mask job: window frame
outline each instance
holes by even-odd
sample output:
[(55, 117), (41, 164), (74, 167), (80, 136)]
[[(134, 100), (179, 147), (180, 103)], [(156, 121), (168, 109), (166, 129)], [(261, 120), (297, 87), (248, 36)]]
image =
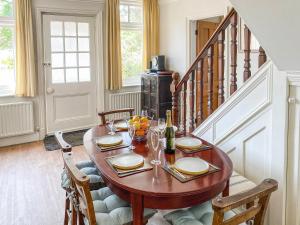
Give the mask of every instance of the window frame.
[[(14, 70), (15, 82), (16, 80), (16, 27), (15, 8), (15, 0), (12, 0), (12, 15), (10, 16), (0, 16), (0, 26), (11, 27), (13, 31), (12, 42), (13, 49), (14, 55)], [(13, 91), (12, 92), (8, 92), (4, 94), (0, 94), (0, 98), (3, 97), (14, 97), (15, 95), (15, 91), (16, 85), (15, 83), (15, 87)]]
[[(122, 30), (129, 31), (141, 31), (143, 35), (143, 16), (142, 14), (142, 19), (141, 23), (134, 22), (130, 22), (130, 10), (130, 6), (137, 6), (141, 7), (143, 13), (143, 5), (141, 0), (121, 0), (120, 3), (120, 5), (124, 5), (128, 6), (128, 20), (129, 22), (121, 22), (120, 20), (120, 29), (122, 33)], [(141, 71), (140, 74), (138, 74), (132, 78), (133, 81), (130, 80), (132, 79), (128, 79), (126, 82), (126, 79), (123, 79), (123, 75), (122, 73), (122, 78), (123, 84), (122, 85), (123, 87), (136, 86), (140, 86), (141, 84), (141, 83), (140, 79), (135, 79), (140, 77), (143, 71)], [(121, 41), (122, 43), (122, 38)], [(142, 44), (143, 46), (143, 41)], [(142, 64), (142, 59), (141, 62)]]

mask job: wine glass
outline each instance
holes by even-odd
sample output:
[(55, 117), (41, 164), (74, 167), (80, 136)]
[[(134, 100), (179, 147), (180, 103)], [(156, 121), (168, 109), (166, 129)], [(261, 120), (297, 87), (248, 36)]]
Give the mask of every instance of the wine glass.
[(141, 116), (144, 117), (148, 117), (148, 113), (147, 110), (142, 110), (141, 112)]
[(113, 119), (109, 119), (108, 122), (108, 126), (110, 130), (111, 131), (107, 134), (114, 135), (115, 135), (114, 119), (113, 121)]
[(153, 129), (151, 129), (150, 132), (151, 132), (150, 136), (151, 142), (150, 140), (152, 148), (154, 152), (154, 158), (155, 159), (151, 160), (151, 164), (156, 165), (160, 165), (161, 163), (160, 159), (159, 158), (161, 145), (162, 143), (162, 139), (160, 139), (160, 134), (156, 131)]
[(129, 149), (132, 150), (136, 149), (135, 148), (135, 146), (133, 144), (133, 140), (135, 133), (136, 129), (134, 125), (127, 122), (129, 137), (130, 135), (130, 141), (131, 141)]
[(166, 123), (164, 118), (159, 118), (158, 121), (158, 126), (159, 134), (162, 135), (165, 130), (166, 126)]

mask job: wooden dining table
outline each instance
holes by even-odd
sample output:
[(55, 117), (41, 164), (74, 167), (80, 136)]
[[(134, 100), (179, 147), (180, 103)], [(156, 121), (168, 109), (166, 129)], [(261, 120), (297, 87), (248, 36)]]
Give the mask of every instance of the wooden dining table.
[[(226, 197), (229, 193), (229, 180), (231, 176), (233, 168), (230, 158), (221, 150), (203, 140), (204, 145), (208, 145), (212, 148), (195, 153), (185, 153), (177, 149), (173, 160), (187, 156), (194, 157), (198, 157), (220, 168), (219, 171), (209, 174), (204, 175), (196, 179), (183, 183), (162, 168), (165, 161), (169, 160), (169, 155), (161, 154), (161, 158), (162, 164), (156, 168), (124, 177), (119, 177), (113, 170), (104, 158), (131, 151), (127, 148), (123, 148), (104, 152), (101, 152), (95, 141), (96, 138), (107, 134), (108, 130), (105, 126), (101, 125), (92, 128), (85, 133), (84, 138), (84, 146), (89, 156), (101, 173), (106, 185), (117, 195), (122, 199), (130, 203), (132, 207), (133, 221), (134, 225), (143, 225), (143, 214), (144, 208), (161, 209), (174, 209), (188, 207), (205, 202), (215, 197), (221, 193)], [(153, 160), (153, 152), (146, 146), (146, 142), (137, 142), (133, 141), (135, 148), (134, 152), (143, 156), (147, 162)], [(126, 142), (130, 143), (131, 140), (127, 131), (118, 132)]]

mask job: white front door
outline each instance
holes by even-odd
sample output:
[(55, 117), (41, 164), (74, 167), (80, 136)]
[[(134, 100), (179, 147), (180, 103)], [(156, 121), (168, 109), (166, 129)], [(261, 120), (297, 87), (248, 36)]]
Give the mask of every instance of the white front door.
[(46, 107), (46, 116), (47, 134), (52, 133), (57, 130), (61, 130), (66, 131), (82, 129), (95, 125), (97, 117), (96, 112), (96, 85), (95, 44), (94, 17), (43, 15), (44, 50), (45, 91)]

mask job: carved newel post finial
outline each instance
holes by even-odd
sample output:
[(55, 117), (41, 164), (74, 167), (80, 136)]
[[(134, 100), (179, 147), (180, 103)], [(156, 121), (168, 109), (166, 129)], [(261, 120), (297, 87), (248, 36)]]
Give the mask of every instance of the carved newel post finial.
[(172, 123), (176, 126), (178, 126), (178, 99), (178, 92), (176, 91), (176, 87), (179, 82), (180, 76), (178, 72), (174, 72), (172, 75), (172, 78), (173, 80), (170, 87), (170, 90), (172, 94)]

